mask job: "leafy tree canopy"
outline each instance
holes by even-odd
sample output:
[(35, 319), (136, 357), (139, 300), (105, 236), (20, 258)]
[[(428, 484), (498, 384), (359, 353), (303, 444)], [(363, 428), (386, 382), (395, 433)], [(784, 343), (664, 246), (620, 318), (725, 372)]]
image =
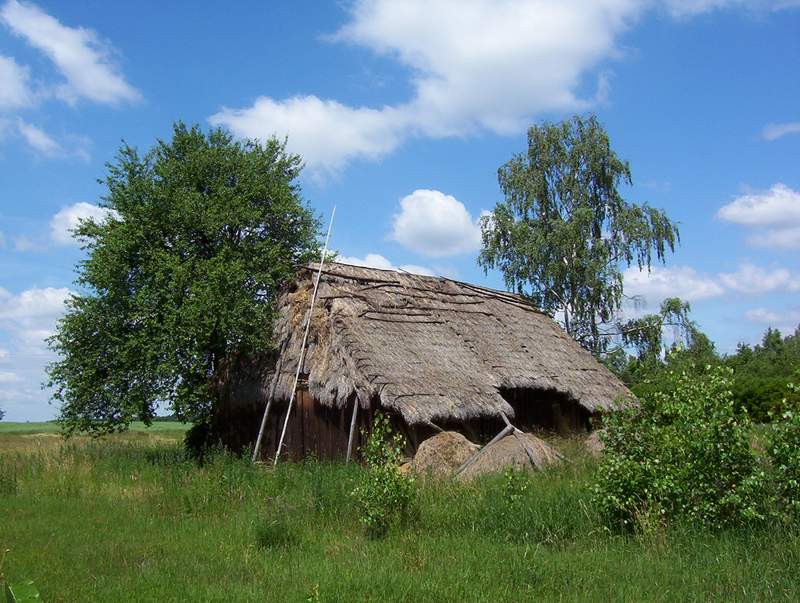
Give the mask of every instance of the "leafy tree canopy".
[(553, 316), (562, 316), (566, 332), (597, 355), (609, 347), (604, 327), (612, 322), (623, 301), (622, 268), (633, 264), (649, 269), (654, 258), (663, 261), (668, 250), (672, 251), (679, 237), (678, 230), (662, 210), (625, 201), (619, 191), (620, 186), (632, 184), (630, 167), (611, 148), (607, 133), (595, 117), (576, 117), (560, 123), (547, 123), (529, 128), (527, 153), (516, 155), (499, 169), (498, 179), (505, 198), (482, 222), (482, 248), (477, 262), (486, 270), (500, 268), (507, 287), (529, 297), (535, 305)]
[(318, 251), (318, 222), (301, 197), (297, 179), (301, 169), (300, 157), (287, 153), (284, 142), (272, 139), (265, 143), (237, 141), (220, 129), (207, 132), (177, 122), (170, 141), (160, 141), (144, 155), (124, 143), (104, 180), (108, 192), (101, 204), (110, 211), (106, 221), (83, 221), (75, 231), (89, 255), (77, 268), (80, 292), (68, 301), (66, 314), (48, 344), (61, 358), (49, 367), (49, 383), (54, 389), (54, 399), (61, 403), (60, 417), (68, 430), (114, 431), (123, 429), (133, 420), (152, 421), (158, 403), (168, 403), (180, 418), (199, 423), (206, 422), (217, 404), (213, 382), (221, 366), (239, 354), (269, 351), (276, 291), (293, 273), (297, 264), (310, 260)]

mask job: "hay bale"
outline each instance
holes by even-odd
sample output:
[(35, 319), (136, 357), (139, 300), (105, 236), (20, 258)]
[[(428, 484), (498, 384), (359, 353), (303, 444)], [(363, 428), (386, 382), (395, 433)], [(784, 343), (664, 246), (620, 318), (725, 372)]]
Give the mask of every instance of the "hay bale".
[(445, 431), (437, 434), (425, 440), (420, 444), (412, 463), (412, 469), (418, 473), (426, 473), (439, 476), (450, 476), (462, 465), (478, 451), (479, 447), (460, 433), (452, 431)]
[(598, 430), (593, 432), (584, 440), (584, 444), (589, 454), (594, 457), (599, 457), (602, 453), (605, 447), (604, 443), (601, 439), (600, 434), (605, 432), (602, 430)]
[[(556, 450), (542, 440), (531, 434), (521, 432), (516, 435), (510, 434), (493, 444), (471, 465), (460, 474), (459, 478), (463, 480), (469, 480), (481, 475), (500, 472), (509, 467), (516, 467), (520, 469), (539, 470), (561, 462), (562, 457)], [(533, 466), (528, 453), (525, 448), (529, 450), (533, 460)]]

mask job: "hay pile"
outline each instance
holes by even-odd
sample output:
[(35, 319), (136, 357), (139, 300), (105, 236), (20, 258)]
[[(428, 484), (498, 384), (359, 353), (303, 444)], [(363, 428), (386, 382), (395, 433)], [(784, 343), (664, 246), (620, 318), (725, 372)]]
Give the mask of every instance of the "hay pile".
[(421, 443), (411, 465), (412, 470), (417, 473), (434, 475), (445, 477), (450, 476), (478, 451), (479, 446), (471, 442), (463, 435), (454, 431), (446, 431), (429, 438)]
[(515, 435), (510, 434), (490, 446), (477, 460), (463, 471), (458, 477), (463, 480), (469, 480), (484, 474), (501, 472), (509, 467), (516, 467), (522, 469), (539, 470), (561, 462), (563, 457), (553, 448), (542, 440), (531, 434), (519, 432)]

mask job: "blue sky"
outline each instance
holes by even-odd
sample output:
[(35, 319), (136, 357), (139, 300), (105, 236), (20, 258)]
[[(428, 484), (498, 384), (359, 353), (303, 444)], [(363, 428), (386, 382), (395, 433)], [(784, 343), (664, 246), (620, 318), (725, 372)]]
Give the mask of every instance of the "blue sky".
[(626, 272), (626, 293), (642, 295), (651, 310), (666, 296), (678, 295), (691, 301), (694, 317), (724, 353), (741, 341), (754, 343), (769, 324), (790, 332), (800, 319), (800, 1), (708, 0), (467, 1), (243, 2), (24, 2), (0, 0), (0, 404), (10, 420), (39, 420), (56, 415), (40, 385), (49, 356), (42, 339), (51, 333), (74, 280), (73, 267), (82, 254), (68, 232), (80, 216), (98, 216), (105, 162), (112, 159), (122, 139), (143, 149), (169, 134), (173, 120), (227, 127), (238, 137), (288, 136), (290, 148), (304, 156), (303, 195), (325, 221), (337, 205), (332, 246), (352, 261), (425, 272), (501, 287), (501, 276), (477, 269), (477, 218), (501, 199), (495, 172), (513, 153), (523, 151), (528, 125), (592, 111), (602, 120), (619, 155), (630, 161), (635, 181), (626, 198), (660, 207), (681, 224), (682, 245), (666, 264), (649, 274)]

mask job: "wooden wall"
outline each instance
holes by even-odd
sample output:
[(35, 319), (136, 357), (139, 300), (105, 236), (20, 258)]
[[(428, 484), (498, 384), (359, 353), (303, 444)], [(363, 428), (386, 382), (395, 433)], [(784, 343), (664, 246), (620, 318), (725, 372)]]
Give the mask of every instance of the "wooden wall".
[[(353, 404), (352, 399), (344, 408), (336, 409), (317, 403), (306, 389), (298, 390), (287, 429), (282, 458), (298, 460), (311, 456), (320, 459), (345, 459)], [(576, 403), (557, 393), (538, 390), (509, 390), (502, 393), (515, 410), (514, 425), (523, 430), (550, 429), (563, 434), (587, 432), (591, 414)], [(472, 442), (485, 443), (497, 434), (505, 425), (500, 418), (474, 420), (467, 422), (437, 422), (440, 428), (462, 432)], [(273, 459), (286, 416), (287, 401), (276, 401), (272, 408), (262, 444), (261, 455), (264, 460)], [(422, 426), (411, 428), (398, 416), (384, 411), (389, 417), (394, 429), (405, 437), (407, 443), (406, 456), (412, 456), (421, 442), (437, 433), (433, 428)], [(369, 409), (359, 408), (353, 446), (353, 458), (360, 458), (358, 450), (363, 443), (362, 431), (369, 433), (376, 409)], [(246, 430), (254, 438), (258, 428), (257, 421)]]
[[(286, 432), (282, 457), (297, 460), (311, 456), (321, 459), (343, 459), (346, 455), (350, 425), (353, 408), (353, 402), (340, 409), (331, 408), (316, 402), (307, 390), (298, 390)], [(275, 453), (286, 416), (288, 405), (285, 401), (273, 405), (262, 445), (262, 458), (274, 458)], [(359, 408), (353, 445), (354, 457), (362, 443), (361, 430), (370, 428), (374, 410)]]

